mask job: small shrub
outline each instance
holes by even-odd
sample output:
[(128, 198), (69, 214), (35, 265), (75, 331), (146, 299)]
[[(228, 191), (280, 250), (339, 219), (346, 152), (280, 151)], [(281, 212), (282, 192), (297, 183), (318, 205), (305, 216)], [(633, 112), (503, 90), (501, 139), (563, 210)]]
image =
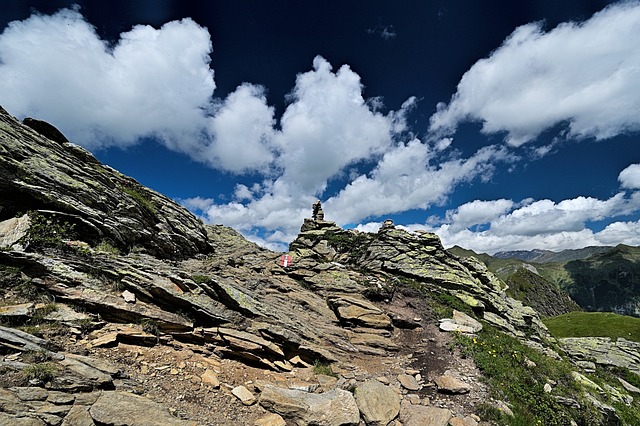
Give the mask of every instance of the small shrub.
[(136, 187), (132, 185), (122, 187), (122, 191), (124, 192), (132, 198), (145, 210), (152, 215), (155, 215), (157, 211), (156, 207), (150, 197), (145, 193), (143, 187)]
[(74, 325), (80, 330), (83, 335), (93, 330), (94, 324), (93, 320), (90, 318), (85, 318), (78, 320), (74, 321)]
[(142, 326), (143, 331), (144, 331), (157, 337), (160, 333), (157, 321), (153, 319), (149, 318), (145, 318), (140, 321), (140, 325)]
[(195, 274), (197, 275), (192, 275), (191, 278), (195, 283), (199, 284), (208, 283), (211, 281), (211, 277), (207, 276), (209, 275)]
[(338, 377), (336, 373), (333, 372), (329, 364), (324, 363), (318, 360), (316, 360), (313, 365), (313, 372), (314, 374), (318, 374), (335, 377)]
[(35, 309), (31, 319), (31, 323), (39, 324), (45, 321), (45, 317), (54, 312), (58, 310), (58, 306), (54, 303), (47, 303), (42, 307)]
[(49, 362), (33, 364), (27, 367), (22, 371), (25, 381), (36, 380), (42, 383), (46, 383), (51, 381), (58, 376), (58, 367), (55, 363)]
[(31, 223), (26, 235), (20, 241), (31, 249), (41, 249), (47, 247), (53, 247), (60, 248), (65, 245), (63, 240), (68, 239), (73, 239), (75, 224), (70, 223), (59, 218), (54, 214), (45, 214), (38, 212), (28, 212)]
[(103, 240), (95, 246), (95, 251), (114, 255), (118, 255), (120, 254), (120, 250), (116, 247), (106, 240)]
[(22, 361), (26, 363), (33, 364), (40, 364), (51, 360), (51, 358), (47, 351), (42, 349), (38, 350), (26, 350), (22, 355)]

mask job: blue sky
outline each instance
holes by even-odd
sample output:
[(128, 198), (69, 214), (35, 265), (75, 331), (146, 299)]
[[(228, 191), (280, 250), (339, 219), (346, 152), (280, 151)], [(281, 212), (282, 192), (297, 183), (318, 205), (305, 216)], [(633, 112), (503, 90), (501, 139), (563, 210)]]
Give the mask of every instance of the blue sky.
[(349, 228), (375, 232), (386, 217), (400, 226), (437, 232), (447, 247), (455, 244), (482, 252), (537, 248), (557, 250), (595, 245), (640, 244), (640, 3), (595, 1), (403, 1), (96, 1), (3, 1), (0, 7), (0, 105), (19, 118), (30, 116), (52, 122), (73, 142), (90, 149), (100, 160), (181, 203), (207, 222), (230, 225), (255, 242), (284, 251), (317, 199), (322, 201), (327, 219)]

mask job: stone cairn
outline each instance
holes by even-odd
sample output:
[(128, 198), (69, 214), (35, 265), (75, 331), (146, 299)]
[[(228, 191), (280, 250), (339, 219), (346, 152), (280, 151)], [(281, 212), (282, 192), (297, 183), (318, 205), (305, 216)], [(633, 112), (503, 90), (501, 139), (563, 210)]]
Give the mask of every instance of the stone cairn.
[(324, 212), (322, 208), (321, 203), (320, 201), (317, 201), (313, 204), (312, 209), (313, 207), (312, 214), (312, 220), (317, 221), (323, 221), (324, 219)]

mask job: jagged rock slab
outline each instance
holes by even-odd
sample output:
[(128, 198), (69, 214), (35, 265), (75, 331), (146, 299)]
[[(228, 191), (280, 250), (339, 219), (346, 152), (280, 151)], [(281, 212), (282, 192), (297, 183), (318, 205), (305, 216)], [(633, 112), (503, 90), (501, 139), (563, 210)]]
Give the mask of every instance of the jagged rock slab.
[(336, 316), (341, 323), (354, 325), (371, 328), (393, 328), (391, 318), (380, 309), (364, 299), (359, 299), (355, 297), (335, 295), (327, 299), (328, 304), (334, 312)]
[(579, 360), (593, 360), (596, 364), (607, 365), (612, 365), (627, 368), (636, 374), (640, 375), (640, 343), (630, 341), (620, 338), (615, 341), (606, 337), (586, 337), (582, 338), (566, 338), (558, 339), (561, 345), (569, 355)]
[(128, 249), (136, 245), (157, 256), (166, 258), (187, 257), (212, 251), (203, 226), (191, 213), (168, 198), (139, 184), (135, 181), (102, 164), (87, 151), (76, 145), (51, 140), (23, 124), (0, 108), (0, 201), (0, 219), (9, 219), (17, 213), (35, 210), (57, 212), (67, 220), (77, 224), (77, 230), (86, 242), (97, 242), (103, 239), (111, 240), (121, 248)]

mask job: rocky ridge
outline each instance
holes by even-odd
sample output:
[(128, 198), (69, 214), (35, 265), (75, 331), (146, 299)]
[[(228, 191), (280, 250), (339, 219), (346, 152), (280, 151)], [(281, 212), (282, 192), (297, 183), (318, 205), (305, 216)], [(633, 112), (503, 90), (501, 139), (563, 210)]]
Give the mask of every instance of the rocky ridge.
[[(318, 203), (285, 255), (262, 249), (227, 227), (204, 225), (175, 203), (96, 161), (88, 152), (61, 139), (52, 140), (0, 111), (0, 276), (0, 355), (0, 423), (34, 425), (170, 424), (257, 425), (459, 425), (490, 424), (479, 415), (478, 407), (486, 403), (507, 411), (508, 405), (491, 397), (472, 361), (451, 352), (452, 334), (440, 331), (442, 316), (452, 316), (447, 327), (473, 335), (483, 327), (472, 315), (546, 353), (557, 355), (545, 345), (552, 340), (535, 311), (505, 294), (506, 286), (475, 259), (461, 259), (446, 252), (435, 234), (404, 232), (388, 221), (377, 234), (363, 234), (345, 230), (326, 220)], [(437, 297), (469, 311), (465, 314), (433, 302)]]

